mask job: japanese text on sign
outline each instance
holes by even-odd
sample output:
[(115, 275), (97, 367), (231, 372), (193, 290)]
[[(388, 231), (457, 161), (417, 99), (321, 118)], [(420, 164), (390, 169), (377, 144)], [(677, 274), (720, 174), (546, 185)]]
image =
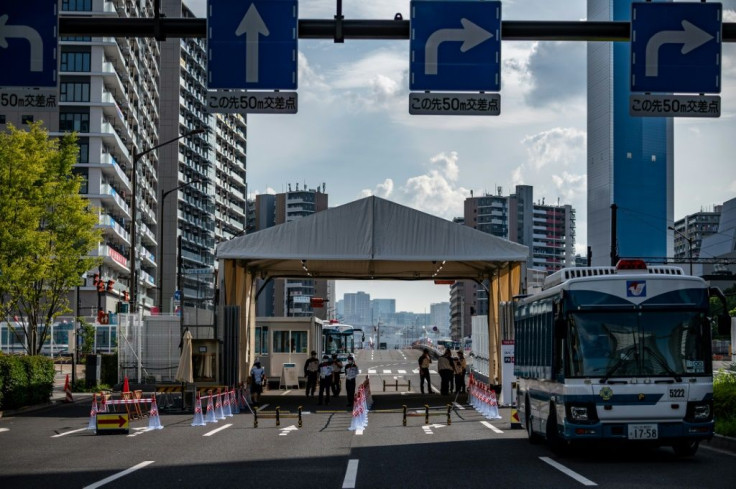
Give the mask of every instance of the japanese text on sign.
[(58, 98), (55, 90), (24, 90), (2, 89), (0, 92), (0, 107), (24, 108), (31, 109), (52, 109), (57, 107)]
[(409, 93), (409, 113), (415, 115), (500, 115), (500, 94), (496, 93), (441, 93), (437, 92), (423, 93)]
[(721, 109), (721, 96), (688, 95), (631, 94), (630, 99), (630, 108), (629, 112), (631, 116), (672, 117), (708, 117), (715, 118), (720, 117)]
[(297, 109), (298, 101), (297, 92), (256, 92), (234, 91), (209, 91), (207, 97), (207, 106), (210, 113), (237, 113), (292, 114), (297, 113)]

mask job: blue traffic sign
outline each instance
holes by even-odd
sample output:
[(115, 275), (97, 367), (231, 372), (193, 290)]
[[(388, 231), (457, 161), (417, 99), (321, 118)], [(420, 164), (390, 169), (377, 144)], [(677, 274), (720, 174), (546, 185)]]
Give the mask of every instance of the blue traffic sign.
[(9, 87), (54, 87), (58, 86), (57, 59), (56, 54), (58, 50), (57, 26), (58, 20), (57, 0), (25, 0), (21, 1), (3, 1), (0, 6), (0, 64), (3, 68), (0, 72), (0, 86)]
[(298, 4), (296, 0), (208, 0), (207, 12), (208, 64), (208, 88), (216, 89), (297, 89), (297, 54)]
[(637, 2), (632, 4), (631, 37), (631, 92), (642, 92), (720, 93), (721, 89), (721, 51), (722, 5), (718, 3), (669, 3)]
[(413, 0), (411, 4), (410, 71), (410, 90), (489, 91), (500, 91), (501, 25), (501, 1), (447, 1)]

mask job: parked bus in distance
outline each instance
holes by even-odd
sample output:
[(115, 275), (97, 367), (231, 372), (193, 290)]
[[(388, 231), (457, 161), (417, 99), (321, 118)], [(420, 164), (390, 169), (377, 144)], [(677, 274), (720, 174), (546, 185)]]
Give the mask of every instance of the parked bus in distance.
[(321, 323), (322, 335), (322, 352), (328, 355), (337, 354), (340, 361), (344, 364), (349, 354), (355, 353), (355, 333), (360, 331), (362, 340), (362, 330), (349, 325), (340, 323), (335, 320), (324, 321), (317, 319)]
[[(649, 266), (641, 260), (621, 260), (616, 267), (591, 267), (563, 269), (546, 278), (542, 291), (534, 295), (515, 299), (512, 303), (515, 341), (514, 373), (517, 378), (516, 400), (520, 420), (532, 442), (544, 439), (556, 450), (588, 440), (605, 441), (613, 440), (669, 446), (680, 456), (694, 455), (701, 441), (714, 435), (711, 337), (710, 296), (719, 297), (725, 307), (725, 296), (716, 288), (711, 288), (699, 277), (684, 275), (681, 268), (663, 265)], [(727, 315), (717, 316), (718, 333), (726, 333), (730, 319)]]

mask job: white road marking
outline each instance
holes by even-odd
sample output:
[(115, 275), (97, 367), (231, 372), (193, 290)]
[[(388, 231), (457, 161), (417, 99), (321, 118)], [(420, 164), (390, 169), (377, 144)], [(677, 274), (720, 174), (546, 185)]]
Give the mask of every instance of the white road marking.
[(375, 374), (377, 373), (376, 369), (369, 369), (368, 372), (370, 374)]
[[(55, 434), (57, 435), (52, 435), (51, 438), (56, 438), (79, 432), (85, 431), (88, 429), (86, 428), (82, 428), (78, 429), (66, 432)], [(0, 428), (0, 432), (3, 431), (7, 431), (7, 429), (5, 428)]]
[(561, 464), (553, 460), (548, 457), (540, 457), (540, 461), (541, 460), (586, 486), (596, 486), (598, 484), (590, 480), (575, 472)]
[(397, 373), (400, 374), (405, 374), (407, 373), (406, 370), (397, 370)]
[(464, 406), (463, 406), (456, 402), (453, 402), (453, 406), (454, 405), (456, 409), (463, 410), (465, 410)]
[(258, 411), (262, 411), (263, 410), (271, 404), (267, 403), (263, 405), (258, 407), (256, 410)]
[(482, 424), (496, 433), (501, 434), (504, 432), (490, 423), (486, 421), (481, 421), (481, 425)]
[(383, 372), (383, 374), (391, 374), (391, 370), (389, 369), (384, 369)]
[(291, 390), (286, 390), (286, 391), (280, 394), (282, 396), (287, 394), (291, 392)]
[[(0, 428), (0, 432), (6, 432), (10, 430), (7, 428)], [(54, 435), (57, 436), (64, 436), (62, 435)], [(87, 428), (83, 428), (82, 430), (85, 429)], [(81, 430), (76, 430), (76, 431), (80, 431)], [(53, 435), (52, 437), (54, 437)]]
[(228, 428), (232, 426), (232, 424), (226, 424), (214, 430), (204, 434), (202, 436), (208, 437), (213, 435), (220, 431), (221, 431)]
[(342, 489), (354, 489), (356, 484), (357, 476), (357, 472), (359, 460), (356, 459), (349, 460), (344, 479)]
[(417, 374), (419, 373), (419, 369), (413, 369), (412, 372), (413, 374)]
[(130, 468), (118, 473), (113, 475), (94, 484), (85, 487), (84, 489), (95, 489), (115, 480), (131, 473), (137, 470), (145, 467), (155, 462), (153, 461), (145, 461)]

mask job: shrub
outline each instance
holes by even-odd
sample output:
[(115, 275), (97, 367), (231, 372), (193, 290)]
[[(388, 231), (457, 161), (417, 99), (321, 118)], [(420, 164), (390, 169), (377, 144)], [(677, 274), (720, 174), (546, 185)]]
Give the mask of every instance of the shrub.
[(0, 407), (10, 409), (22, 407), (35, 403), (47, 402), (53, 389), (54, 375), (54, 366), (51, 359), (39, 356), (0, 355)]
[(713, 393), (714, 395), (714, 415), (716, 424), (715, 429), (716, 433), (726, 436), (736, 436), (736, 375), (727, 371), (722, 372), (717, 372), (714, 377)]
[(53, 360), (47, 357), (39, 356), (23, 356), (21, 361), (24, 365), (28, 379), (28, 392), (26, 400), (27, 404), (34, 404), (45, 403), (49, 401), (53, 390), (55, 372)]
[(20, 407), (26, 405), (29, 391), (28, 376), (24, 365), (21, 360), (22, 357), (14, 355), (5, 355), (0, 358), (0, 375), (3, 379), (2, 394), (3, 407), (7, 409)]

